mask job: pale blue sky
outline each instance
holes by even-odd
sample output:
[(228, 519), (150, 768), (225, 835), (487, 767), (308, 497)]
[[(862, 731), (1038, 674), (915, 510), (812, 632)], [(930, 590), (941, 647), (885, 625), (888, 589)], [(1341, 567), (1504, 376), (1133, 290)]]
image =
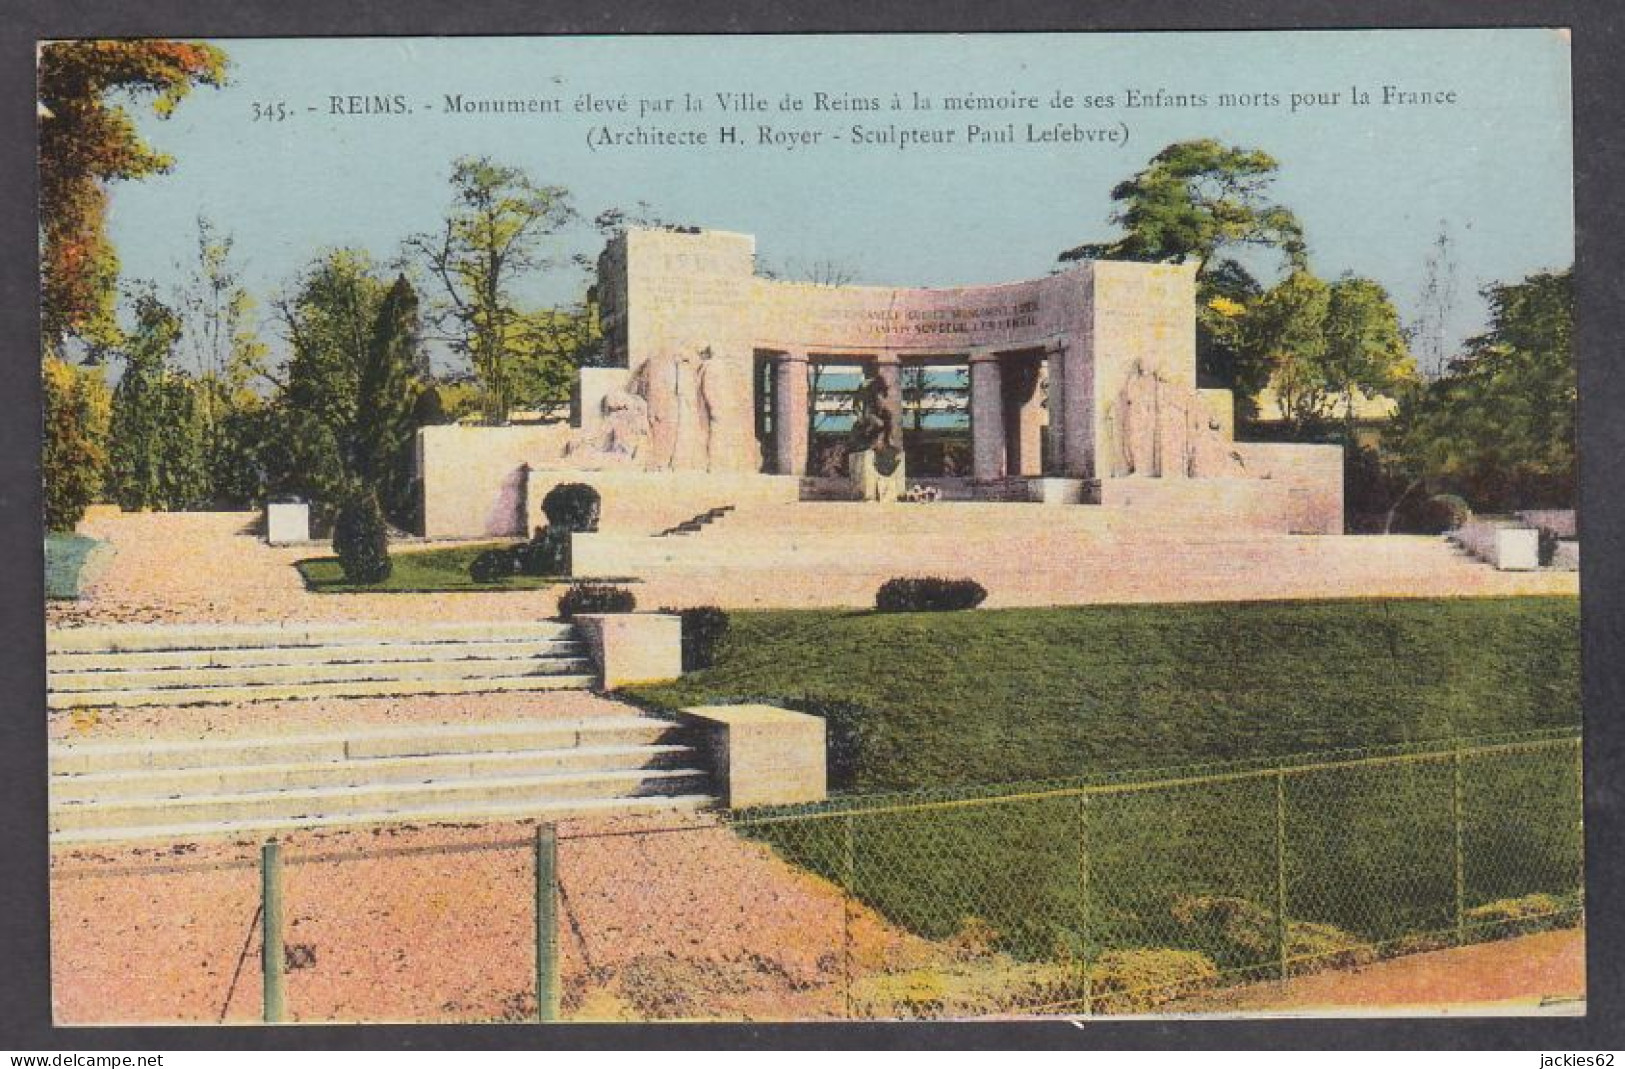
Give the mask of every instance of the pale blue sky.
[[(178, 160), (173, 173), (113, 187), (111, 227), (128, 278), (167, 278), (190, 251), (198, 212), (235, 234), (248, 284), (265, 298), (322, 249), (349, 244), (390, 259), (408, 233), (433, 228), (447, 205), (450, 162), (462, 154), (488, 154), (572, 191), (583, 216), (645, 200), (667, 220), (756, 234), (761, 262), (780, 268), (832, 260), (872, 284), (951, 285), (1044, 275), (1062, 248), (1111, 235), (1109, 191), (1168, 142), (1203, 136), (1266, 150), (1281, 163), (1273, 194), (1304, 222), (1315, 270), (1330, 278), (1347, 270), (1382, 281), (1408, 316), (1415, 307), (1428, 251), (1442, 220), (1450, 226), (1460, 266), (1456, 338), (1483, 328), (1479, 285), (1570, 264), (1573, 254), (1571, 109), (1567, 37), (1550, 30), (1194, 34), (668, 38), (437, 38), (221, 41), (232, 62), (228, 88), (195, 92), (167, 122), (141, 117), (143, 133)], [(578, 93), (664, 97), (687, 91), (708, 100), (707, 111), (666, 124), (710, 130), (731, 122), (751, 141), (758, 123), (842, 132), (851, 125), (1075, 122), (1129, 127), (1126, 146), (1010, 145), (994, 147), (860, 148), (843, 139), (812, 150), (623, 148), (590, 152), (584, 141), (594, 120), (574, 115), (454, 116), (443, 113), (443, 96), (560, 96), (568, 107)], [(723, 116), (709, 99), (719, 91), (751, 91), (775, 101), (787, 92), (871, 95), (1029, 92), (1047, 100), (1055, 90), (1118, 97), (1109, 111), (947, 117), (919, 113)], [(1456, 107), (1335, 106), (1310, 109), (1122, 108), (1125, 89), (1177, 93), (1341, 91), (1355, 83), (1376, 95), (1385, 84), (1413, 90), (1455, 89)], [(327, 115), (329, 95), (404, 95), (413, 115)], [(567, 270), (529, 285), (537, 301), (578, 297), (582, 275)], [(252, 122), (253, 104), (282, 101), (292, 110), (287, 122)], [(597, 251), (585, 224), (559, 244), (560, 253)]]

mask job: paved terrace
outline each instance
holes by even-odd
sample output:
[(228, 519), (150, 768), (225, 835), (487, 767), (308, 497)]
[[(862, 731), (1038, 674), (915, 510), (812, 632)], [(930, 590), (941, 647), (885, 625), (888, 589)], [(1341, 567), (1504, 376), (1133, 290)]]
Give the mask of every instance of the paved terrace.
[[(974, 577), (990, 590), (987, 607), (1075, 604), (1384, 596), (1576, 594), (1576, 572), (1496, 572), (1434, 536), (1298, 536), (1216, 533), (1203, 524), (1137, 522), (1124, 508), (1111, 518), (1090, 508), (1050, 508), (1034, 505), (881, 505), (808, 503), (741, 509), (695, 535), (629, 541), (624, 573), (641, 576), (637, 599), (643, 607), (713, 603), (729, 607), (869, 607), (878, 584), (897, 574), (949, 574)], [(268, 547), (253, 532), (255, 516), (247, 513), (139, 513), (102, 517), (85, 523), (85, 533), (111, 542), (115, 554), (81, 601), (51, 603), (46, 610), (51, 626), (124, 623), (409, 620), (419, 621), (540, 620), (555, 612), (557, 590), (439, 594), (318, 595), (306, 591), (293, 562), (330, 552), (325, 546)]]

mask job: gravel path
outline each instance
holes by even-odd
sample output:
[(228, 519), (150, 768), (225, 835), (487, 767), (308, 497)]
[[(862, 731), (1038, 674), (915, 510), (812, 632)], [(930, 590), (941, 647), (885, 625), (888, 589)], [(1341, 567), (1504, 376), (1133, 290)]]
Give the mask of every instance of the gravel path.
[(1526, 1012), (1545, 1003), (1576, 1014), (1583, 1012), (1586, 988), (1584, 931), (1576, 927), (1381, 961), (1357, 968), (1319, 973), (1292, 979), (1284, 990), (1276, 983), (1250, 985), (1166, 1006), (1166, 1012), (1221, 1012), (1298, 1011), (1328, 1013), (1338, 1011), (1428, 1011), (1450, 1006), (1457, 1013), (1491, 1010)]
[[(1178, 542), (1125, 546), (1110, 568), (1074, 566), (1063, 534), (1035, 532), (1031, 553), (967, 563), (967, 570), (989, 589), (988, 607), (1033, 605), (1368, 596), (1494, 595), (1576, 593), (1576, 572), (1501, 572), (1473, 561), (1436, 539), (1397, 536), (1273, 538), (1251, 542)], [(333, 621), (388, 619), (432, 621), (545, 619), (556, 611), (555, 591), (321, 595), (307, 592), (292, 564), (301, 558), (328, 553), (325, 546), (268, 547), (254, 532), (257, 517), (249, 513), (138, 513), (97, 516), (84, 522), (82, 532), (112, 543), (113, 556), (79, 602), (49, 602), (46, 615), (51, 626), (172, 621), (218, 622)], [(875, 589), (895, 572), (865, 572), (861, 558), (837, 569), (821, 566), (796, 567), (793, 556), (779, 562), (741, 561), (739, 568), (653, 569), (635, 589), (641, 606), (720, 604), (729, 608), (870, 606)]]
[[(49, 602), (46, 617), (51, 626), (163, 622), (204, 622), (353, 621), (395, 619), (432, 622), (546, 619), (556, 610), (556, 595), (547, 591), (472, 592), (455, 594), (392, 594), (324, 595), (309, 593), (293, 564), (301, 559), (331, 554), (325, 545), (271, 547), (256, 534), (257, 513), (130, 513), (92, 517), (81, 524), (81, 533), (110, 542), (113, 555), (77, 602)], [(439, 543), (424, 542), (413, 548), (432, 548)]]

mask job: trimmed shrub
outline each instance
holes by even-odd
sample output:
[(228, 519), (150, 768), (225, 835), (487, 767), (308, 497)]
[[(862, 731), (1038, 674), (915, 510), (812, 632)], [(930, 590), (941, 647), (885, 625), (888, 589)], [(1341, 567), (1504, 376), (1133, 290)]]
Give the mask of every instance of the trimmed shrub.
[(1454, 494), (1443, 493), (1403, 503), (1395, 517), (1395, 530), (1402, 533), (1423, 534), (1440, 534), (1460, 528), (1473, 519), (1472, 509), (1464, 499)]
[(1552, 567), (1558, 547), (1559, 539), (1556, 532), (1546, 527), (1538, 527), (1538, 562), (1541, 567)]
[(570, 571), (570, 546), (569, 535), (551, 527), (538, 529), (533, 540), (515, 547), (516, 569), (519, 574), (530, 576), (568, 575)]
[(469, 568), (470, 577), (477, 583), (496, 583), (519, 573), (519, 554), (522, 547), (500, 547), (481, 551), (471, 562)]
[(718, 648), (730, 629), (730, 619), (727, 612), (716, 606), (701, 606), (681, 609), (662, 607), (659, 612), (681, 616), (682, 622), (682, 667), (685, 672), (701, 670), (713, 666)]
[(578, 584), (570, 587), (559, 599), (558, 614), (561, 619), (569, 620), (580, 614), (605, 613), (625, 613), (634, 611), (637, 603), (633, 592), (621, 587), (598, 584)]
[(973, 579), (919, 578), (894, 578), (883, 584), (876, 593), (876, 610), (883, 612), (931, 611), (951, 611), (975, 608), (987, 597), (987, 591)]
[(1157, 948), (1104, 952), (1089, 969), (1089, 976), (1097, 1001), (1096, 1008), (1103, 1012), (1135, 1013), (1149, 1011), (1164, 1003), (1212, 986), (1218, 979), (1218, 968), (1208, 956), (1195, 951)]
[(547, 519), (549, 527), (564, 534), (576, 532), (592, 532), (597, 530), (601, 509), (601, 497), (597, 490), (590, 485), (579, 483), (562, 483), (551, 488), (543, 499), (542, 510)]
[(350, 495), (340, 506), (334, 524), (333, 547), (348, 582), (362, 584), (376, 584), (388, 578), (393, 570), (389, 555), (387, 527), (376, 496), (369, 491)]

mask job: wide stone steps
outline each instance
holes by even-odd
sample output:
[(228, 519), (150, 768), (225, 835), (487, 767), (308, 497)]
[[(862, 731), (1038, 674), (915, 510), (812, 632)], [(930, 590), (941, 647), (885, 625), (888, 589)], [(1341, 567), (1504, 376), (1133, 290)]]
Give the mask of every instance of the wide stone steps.
[(517, 778), (529, 773), (611, 771), (631, 768), (675, 769), (700, 759), (693, 748), (685, 745), (654, 745), (650, 746), (597, 746), (572, 749), (484, 753), (454, 753), (357, 761), (303, 761), (200, 768), (122, 770), (59, 776), (51, 783), (51, 801), (65, 803), (149, 799), (159, 800), (192, 795), (339, 787), (359, 787), (369, 784), (413, 785), (448, 780)]
[(121, 627), (56, 631), (48, 638), (48, 708), (57, 709), (109, 706), (184, 705), (279, 700), (580, 689), (594, 685), (594, 669), (572, 627), (556, 623), (405, 624), (380, 622), (330, 625), (253, 625)]
[(162, 624), (54, 629), (47, 635), (47, 651), (51, 653), (315, 646), (378, 644), (519, 641), (574, 638), (571, 624), (549, 621), (490, 621), (424, 624), (407, 621), (367, 621), (350, 623), (229, 624)]
[(169, 823), (196, 824), (202, 821), (247, 821), (264, 818), (332, 817), (346, 813), (438, 809), (469, 811), (483, 806), (697, 793), (709, 785), (709, 774), (700, 768), (614, 769), (409, 784), (382, 783), (213, 794), (162, 799), (141, 798), (67, 802), (51, 810), (51, 831), (131, 828)]
[(474, 680), (546, 675), (589, 675), (592, 663), (584, 658), (549, 657), (469, 658), (455, 660), (318, 663), (294, 665), (256, 665), (236, 667), (165, 668), (150, 670), (59, 671), (51, 673), (51, 690), (65, 694), (107, 689), (109, 682), (131, 690), (214, 687), (248, 687), (260, 685), (371, 682), (397, 680)]
[(489, 820), (556, 816), (572, 810), (613, 811), (670, 805), (686, 808), (712, 803), (711, 774), (705, 752), (690, 745), (682, 725), (648, 716), (375, 729), (279, 737), (128, 744), (61, 744), (50, 750), (50, 828), (53, 843), (205, 836), (372, 823)]
[(533, 675), (471, 679), (371, 680), (302, 684), (177, 687), (146, 689), (113, 689), (73, 692), (50, 692), (46, 700), (49, 710), (101, 707), (176, 706), (264, 701), (546, 691), (590, 688), (597, 677), (590, 675)]
[(152, 841), (188, 842), (206, 839), (261, 836), (319, 828), (346, 828), (388, 824), (416, 824), (490, 822), (513, 820), (551, 821), (599, 815), (618, 815), (643, 812), (684, 811), (713, 807), (717, 800), (710, 794), (595, 799), (471, 807), (465, 804), (293, 818), (262, 818), (240, 821), (211, 821), (143, 826), (119, 829), (97, 828), (52, 833), (50, 844), (63, 847), (106, 842)]
[(483, 642), (373, 643), (320, 646), (278, 646), (196, 649), (148, 650), (130, 652), (76, 653), (60, 662), (81, 673), (120, 669), (136, 671), (178, 668), (228, 668), (281, 665), (304, 665), (433, 661), (494, 660), (527, 657), (584, 657), (585, 645), (575, 640), (516, 640)]

